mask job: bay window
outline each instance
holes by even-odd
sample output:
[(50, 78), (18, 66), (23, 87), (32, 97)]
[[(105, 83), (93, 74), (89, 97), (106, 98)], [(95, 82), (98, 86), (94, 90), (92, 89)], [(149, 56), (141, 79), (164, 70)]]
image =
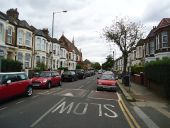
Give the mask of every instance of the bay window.
[(31, 33), (30, 32), (26, 32), (26, 39), (25, 43), (26, 41), (26, 46), (30, 47), (31, 45)]
[(162, 48), (164, 48), (168, 47), (168, 36), (167, 32), (163, 32), (161, 33), (162, 37)]
[(7, 32), (7, 43), (12, 44), (12, 27), (9, 26)]
[(25, 56), (25, 67), (28, 68), (30, 67), (31, 57), (32, 56), (28, 53), (26, 53)]

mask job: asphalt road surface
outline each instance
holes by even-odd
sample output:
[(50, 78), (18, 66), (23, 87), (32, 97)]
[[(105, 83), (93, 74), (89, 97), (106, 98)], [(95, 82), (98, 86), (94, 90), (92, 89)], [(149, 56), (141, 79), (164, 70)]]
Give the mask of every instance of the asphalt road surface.
[(127, 115), (125, 114), (124, 109), (120, 103), (120, 96), (118, 92), (96, 91), (96, 75), (91, 77), (87, 77), (86, 79), (80, 80), (73, 82), (63, 82), (63, 85), (60, 87), (56, 87), (49, 89), (35, 89), (33, 96), (29, 97), (18, 97), (16, 98), (1, 104), (0, 107), (0, 128), (114, 128), (112, 127), (119, 128), (129, 128), (133, 127), (129, 124), (133, 121), (128, 121)]

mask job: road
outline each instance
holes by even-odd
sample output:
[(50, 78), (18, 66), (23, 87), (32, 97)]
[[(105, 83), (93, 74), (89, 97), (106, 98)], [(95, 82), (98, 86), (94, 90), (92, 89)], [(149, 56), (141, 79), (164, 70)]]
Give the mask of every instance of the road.
[(96, 75), (91, 77), (87, 77), (86, 79), (80, 80), (73, 82), (63, 82), (63, 86), (59, 87), (55, 87), (50, 89), (38, 89), (34, 90), (33, 96), (29, 97), (18, 97), (7, 102), (0, 104), (0, 127), (3, 128), (93, 128), (91, 127), (98, 128), (114, 128), (112, 127), (121, 128), (130, 128), (132, 127), (131, 123), (138, 124), (131, 114), (130, 116), (132, 121), (128, 118), (129, 114), (126, 114), (127, 108), (124, 108), (123, 101), (121, 100), (121, 96), (118, 92), (114, 92), (96, 91)]

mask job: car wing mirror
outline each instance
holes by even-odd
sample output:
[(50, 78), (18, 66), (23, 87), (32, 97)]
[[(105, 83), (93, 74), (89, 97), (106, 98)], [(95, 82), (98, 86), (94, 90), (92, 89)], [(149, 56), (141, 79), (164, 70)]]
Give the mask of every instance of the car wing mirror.
[(9, 80), (6, 80), (8, 81), (5, 83), (9, 84), (13, 81)]

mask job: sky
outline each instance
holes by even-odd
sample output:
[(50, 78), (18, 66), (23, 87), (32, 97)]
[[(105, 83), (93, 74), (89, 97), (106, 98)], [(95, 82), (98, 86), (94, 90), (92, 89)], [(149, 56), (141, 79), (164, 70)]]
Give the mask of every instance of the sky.
[(17, 8), (19, 15), (19, 20), (25, 20), (31, 25), (32, 25), (38, 29), (48, 28), (51, 34), (52, 26), (52, 16), (53, 12), (60, 12), (64, 10), (69, 11), (66, 13), (55, 13), (54, 20), (54, 37), (59, 39), (63, 33), (71, 42), (74, 39), (75, 44), (79, 50), (81, 49), (83, 56), (83, 60), (87, 59), (93, 62), (98, 62), (101, 64), (105, 62), (108, 55), (112, 55), (114, 50), (114, 58), (117, 58), (121, 56), (121, 53), (118, 47), (117, 47), (111, 43), (109, 43), (103, 38), (101, 36), (104, 27), (111, 25), (113, 20), (117, 17), (129, 17), (131, 21), (137, 22), (141, 22), (145, 26), (143, 31), (145, 36), (149, 33), (153, 26), (157, 26), (162, 18), (170, 17), (170, 0), (109, 0), (9, 0), (11, 1), (4, 0), (0, 0), (1, 11), (5, 13), (8, 9), (13, 8)]

